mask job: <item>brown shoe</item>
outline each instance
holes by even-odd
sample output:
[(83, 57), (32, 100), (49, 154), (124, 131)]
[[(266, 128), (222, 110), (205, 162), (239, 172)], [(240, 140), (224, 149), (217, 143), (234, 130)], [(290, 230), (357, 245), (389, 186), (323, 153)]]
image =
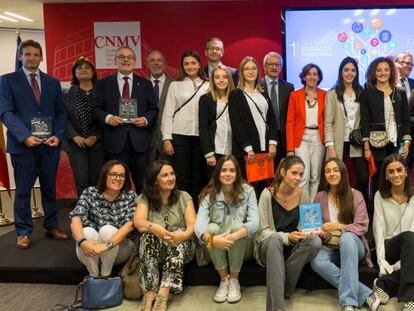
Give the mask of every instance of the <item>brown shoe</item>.
[(51, 238), (57, 240), (66, 240), (68, 239), (68, 235), (62, 231), (58, 229), (54, 229), (52, 230), (48, 230), (45, 232), (45, 236), (49, 238)]
[(17, 243), (17, 247), (21, 249), (28, 249), (30, 246), (31, 242), (28, 236), (26, 235), (22, 235), (24, 236), (18, 236)]

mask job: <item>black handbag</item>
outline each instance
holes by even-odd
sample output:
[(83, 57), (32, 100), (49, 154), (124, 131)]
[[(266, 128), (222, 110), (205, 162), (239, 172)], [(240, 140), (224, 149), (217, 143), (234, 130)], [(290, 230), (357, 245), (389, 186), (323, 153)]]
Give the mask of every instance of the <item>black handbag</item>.
[[(359, 129), (355, 129), (351, 131), (350, 130), (349, 139), (350, 144), (357, 146), (361, 146), (363, 145), (362, 136), (362, 130), (360, 127)], [(348, 117), (346, 109), (343, 100), (342, 102), (343, 108), (346, 118), (347, 121), (348, 119)]]

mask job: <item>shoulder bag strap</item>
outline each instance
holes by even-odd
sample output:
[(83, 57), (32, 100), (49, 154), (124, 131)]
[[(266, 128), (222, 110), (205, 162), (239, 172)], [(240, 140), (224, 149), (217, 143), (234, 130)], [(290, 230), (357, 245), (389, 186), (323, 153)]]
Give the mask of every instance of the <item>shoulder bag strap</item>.
[(265, 124), (267, 130), (269, 130), (269, 128), (266, 122), (266, 119), (265, 119), (263, 114), (261, 110), (260, 109), (257, 104), (247, 92), (243, 91), (244, 94), (250, 98), (250, 99), (254, 104), (259, 113)]
[(205, 80), (204, 80), (201, 85), (197, 88), (190, 98), (185, 101), (181, 106), (174, 111), (173, 118), (174, 118), (177, 113), (185, 106), (191, 101), (198, 92), (205, 82)]
[(215, 121), (216, 121), (223, 115), (226, 110), (228, 106), (228, 104), (227, 102), (224, 108), (221, 112), (216, 118)]

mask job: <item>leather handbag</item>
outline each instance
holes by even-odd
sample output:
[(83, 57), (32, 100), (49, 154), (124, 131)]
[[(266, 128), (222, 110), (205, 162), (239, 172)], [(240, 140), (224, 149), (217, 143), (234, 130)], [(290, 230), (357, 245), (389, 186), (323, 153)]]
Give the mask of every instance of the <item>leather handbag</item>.
[(123, 299), (122, 280), (120, 277), (109, 278), (105, 277), (96, 277), (90, 276), (85, 278), (79, 285), (81, 292), (81, 304), (82, 308), (89, 309), (99, 309), (113, 307), (117, 306), (122, 304)]
[(211, 261), (206, 244), (197, 244), (195, 254), (197, 265), (200, 267), (208, 265)]
[(342, 234), (342, 230), (335, 230), (331, 231), (329, 236), (328, 238), (324, 240), (323, 244), (331, 248), (338, 249), (339, 247), (340, 241)]
[(384, 148), (389, 142), (388, 136), (386, 131), (372, 131), (370, 132), (369, 141), (370, 145), (375, 148)]
[(122, 280), (123, 284), (123, 292), (124, 298), (131, 300), (138, 300), (142, 295), (142, 291), (139, 280), (140, 266), (140, 261), (138, 249), (138, 244), (131, 255), (129, 259), (122, 268), (119, 274)]

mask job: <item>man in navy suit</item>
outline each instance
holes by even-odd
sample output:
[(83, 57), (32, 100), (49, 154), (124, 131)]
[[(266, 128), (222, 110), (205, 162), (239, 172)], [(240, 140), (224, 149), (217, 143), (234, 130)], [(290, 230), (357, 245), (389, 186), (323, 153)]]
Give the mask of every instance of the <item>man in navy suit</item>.
[(397, 82), (398, 86), (399, 86), (406, 92), (408, 100), (410, 100), (411, 94), (411, 92), (414, 88), (414, 79), (410, 78), (409, 77), (411, 73), (413, 66), (413, 58), (411, 54), (407, 53), (399, 53), (394, 59), (394, 63), (396, 64), (396, 68), (399, 74), (399, 79)]
[[(104, 143), (107, 160), (114, 159), (120, 160), (129, 166), (137, 194), (142, 192), (143, 180), (145, 171), (148, 164), (149, 152), (151, 148), (151, 129), (156, 120), (158, 109), (152, 85), (150, 81), (133, 73), (136, 61), (135, 51), (128, 47), (119, 47), (115, 54), (115, 61), (118, 68), (118, 73), (103, 79), (97, 83), (96, 92), (96, 101), (94, 109), (94, 114), (97, 119), (104, 127)], [(136, 102), (137, 110), (137, 115), (129, 120), (127, 120), (120, 114), (120, 101), (132, 102)]]
[(271, 100), (273, 109), (276, 115), (277, 133), (278, 140), (277, 153), (275, 159), (275, 166), (277, 166), (281, 159), (286, 156), (286, 123), (288, 106), (289, 96), (294, 89), (294, 85), (279, 78), (279, 75), (283, 67), (283, 58), (278, 52), (269, 52), (264, 56), (263, 64), (265, 75), (261, 80), (261, 82), (265, 92)]
[(208, 60), (208, 66), (205, 66), (203, 69), (207, 77), (210, 77), (213, 69), (219, 65), (227, 67), (231, 73), (235, 86), (237, 86), (238, 80), (238, 73), (237, 69), (229, 66), (227, 66), (221, 63), (221, 60), (224, 54), (224, 45), (222, 40), (216, 37), (212, 37), (207, 40), (205, 47), (205, 55)]
[(0, 82), (0, 119), (7, 128), (7, 150), (10, 154), (13, 167), (16, 187), (14, 206), (15, 227), (18, 236), (17, 247), (24, 249), (31, 245), (30, 236), (33, 230), (30, 202), (31, 190), (38, 176), (41, 186), (41, 196), (43, 209), (45, 213), (45, 217), (43, 225), (46, 230), (47, 237), (63, 241), (69, 237), (58, 229), (58, 224), (56, 204), (56, 175), (58, 166), (60, 150), (60, 143), (63, 137), (66, 124), (66, 117), (62, 91), (58, 80), (40, 71), (39, 66), (42, 59), (42, 49), (39, 43), (32, 40), (21, 41), (18, 51), (19, 58), (22, 62), (23, 68), (15, 72), (2, 76)]

